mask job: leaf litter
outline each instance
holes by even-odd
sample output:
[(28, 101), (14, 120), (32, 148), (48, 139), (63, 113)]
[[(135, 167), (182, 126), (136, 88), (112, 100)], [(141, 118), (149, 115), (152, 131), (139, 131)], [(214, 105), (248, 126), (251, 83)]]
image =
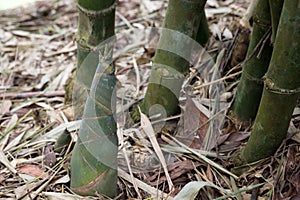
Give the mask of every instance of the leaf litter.
[[(234, 151), (239, 151), (249, 137), (251, 129), (240, 126), (226, 114), (233, 98), (241, 71), (240, 64), (243, 60), (247, 47), (247, 33), (242, 40), (238, 34), (238, 22), (244, 15), (250, 2), (245, 0), (236, 1), (228, 0), (224, 1), (208, 0), (206, 9), (209, 25), (212, 35), (205, 49), (217, 60), (214, 64), (202, 54), (202, 63), (192, 66), (186, 80), (180, 100), (183, 115), (160, 120), (144, 118), (141, 124), (126, 127), (126, 112), (132, 104), (142, 99), (146, 88), (151, 66), (150, 61), (154, 54), (159, 33), (151, 33), (149, 40), (129, 37), (134, 30), (142, 31), (150, 27), (161, 27), (168, 1), (132, 0), (134, 1), (120, 0), (117, 7), (116, 24), (116, 32), (127, 33), (127, 41), (122, 41), (126, 49), (117, 46), (114, 63), (117, 68), (117, 76), (121, 86), (117, 92), (119, 111), (125, 111), (118, 117), (120, 146), (119, 163), (119, 195), (115, 199), (151, 198), (158, 199), (295, 199), (299, 196), (300, 188), (299, 147), (300, 129), (299, 106), (295, 109), (286, 139), (273, 157), (243, 167), (249, 170), (239, 177), (228, 171), (234, 166), (230, 159)], [(74, 38), (78, 17), (75, 0), (63, 0), (61, 1), (40, 1), (30, 6), (1, 11), (0, 42), (1, 54), (0, 61), (0, 158), (0, 199), (98, 199), (93, 197), (81, 197), (73, 193), (69, 187), (70, 154), (77, 138), (76, 134), (81, 120), (75, 121), (72, 115), (72, 107), (64, 102), (64, 87), (76, 64), (76, 44)], [(63, 150), (56, 151), (54, 143), (61, 134), (70, 134), (72, 139)], [(179, 122), (169, 124), (154, 135), (152, 130), (160, 129), (165, 122), (174, 120)], [(243, 21), (248, 29), (252, 26)], [(180, 127), (185, 127), (184, 135)]]

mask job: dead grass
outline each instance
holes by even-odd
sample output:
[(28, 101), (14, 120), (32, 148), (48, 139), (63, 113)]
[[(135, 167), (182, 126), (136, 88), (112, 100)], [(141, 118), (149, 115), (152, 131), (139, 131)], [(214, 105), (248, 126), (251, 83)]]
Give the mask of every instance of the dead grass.
[[(119, 195), (116, 199), (148, 198), (152, 199), (171, 199), (182, 190), (177, 199), (190, 199), (195, 196), (200, 199), (300, 199), (299, 192), (300, 187), (299, 146), (300, 137), (299, 126), (299, 108), (296, 108), (289, 129), (287, 138), (273, 157), (246, 166), (248, 171), (238, 177), (229, 171), (234, 166), (230, 159), (234, 151), (239, 151), (249, 136), (251, 128), (241, 128), (228, 117), (227, 112), (234, 94), (241, 68), (231, 58), (237, 54), (230, 50), (234, 47), (236, 24), (246, 10), (248, 1), (219, 1), (209, 0), (207, 7), (207, 12), (212, 36), (206, 48), (215, 59), (214, 63), (207, 54), (201, 54), (201, 62), (193, 65), (184, 86), (184, 91), (180, 99), (184, 111), (182, 115), (167, 120), (181, 119), (178, 123), (163, 129), (154, 137), (153, 129), (158, 128), (162, 121), (151, 124), (146, 117), (142, 119), (142, 127), (139, 123), (131, 127), (125, 127), (124, 118), (119, 119), (120, 130), (118, 134), (120, 146)], [(43, 1), (29, 6), (7, 11), (0, 11), (0, 55), (0, 166), (0, 199), (83, 199), (72, 192), (69, 187), (70, 156), (80, 121), (73, 121), (72, 105), (64, 105), (64, 86), (76, 64), (76, 46), (74, 38), (77, 24), (77, 14), (75, 2), (71, 0), (60, 1)], [(150, 61), (154, 51), (148, 42), (157, 42), (154, 36), (150, 41), (144, 43), (135, 38), (127, 49), (116, 49), (118, 57), (114, 61), (117, 68), (117, 74), (121, 87), (118, 104), (124, 109), (143, 97), (150, 70)], [(166, 1), (124, 1), (118, 3), (116, 22), (116, 31), (130, 37), (132, 30), (144, 30), (151, 26), (160, 27), (165, 11)], [(71, 133), (72, 140), (64, 152), (54, 152), (54, 144), (58, 137), (66, 131)], [(182, 134), (180, 127), (184, 127), (189, 136)], [(204, 140), (211, 133), (209, 142)]]

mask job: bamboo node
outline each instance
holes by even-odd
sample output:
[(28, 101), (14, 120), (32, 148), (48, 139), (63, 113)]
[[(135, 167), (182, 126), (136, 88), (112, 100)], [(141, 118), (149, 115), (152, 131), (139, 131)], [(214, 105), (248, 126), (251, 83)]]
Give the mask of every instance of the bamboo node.
[(300, 94), (300, 88), (293, 89), (289, 89), (281, 88), (275, 85), (274, 81), (267, 77), (263, 77), (264, 82), (266, 89), (273, 93), (277, 94), (288, 95)]
[(253, 22), (257, 24), (261, 27), (263, 28), (267, 28), (271, 26), (271, 25), (268, 19), (264, 19), (261, 17), (260, 17), (256, 14), (254, 14), (253, 17)]
[(98, 10), (93, 10), (85, 8), (78, 4), (77, 5), (78, 9), (83, 13), (89, 17), (94, 17), (103, 16), (107, 14), (112, 12), (116, 7), (117, 1), (114, 3), (109, 7), (104, 9)]
[(200, 4), (201, 3), (202, 5), (203, 1), (187, 0), (182, 1), (185, 3), (192, 4)]
[(180, 79), (184, 78), (184, 75), (180, 72), (175, 69), (172, 69), (174, 68), (167, 66), (162, 65), (164, 64), (159, 64), (157, 62), (155, 66), (153, 66), (154, 70), (156, 70), (159, 75), (160, 76), (165, 79)]
[(83, 39), (82, 38), (76, 37), (76, 41), (77, 45), (78, 45), (80, 46), (82, 50), (84, 50), (88, 52), (94, 51), (95, 52), (97, 51), (97, 47), (93, 46), (89, 44)]
[(246, 72), (243, 72), (243, 74), (248, 80), (256, 83), (261, 85), (265, 82), (260, 78), (256, 78), (255, 76), (253, 76)]

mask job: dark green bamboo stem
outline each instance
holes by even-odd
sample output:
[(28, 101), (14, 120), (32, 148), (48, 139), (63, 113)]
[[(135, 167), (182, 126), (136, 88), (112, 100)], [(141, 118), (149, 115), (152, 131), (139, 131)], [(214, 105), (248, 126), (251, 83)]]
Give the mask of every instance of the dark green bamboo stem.
[(90, 195), (97, 196), (97, 194), (105, 195), (113, 198), (117, 192), (117, 153), (118, 149), (116, 131), (116, 123), (114, 120), (113, 114), (115, 105), (114, 103), (115, 91), (115, 82), (116, 82), (113, 68), (107, 67), (103, 63), (96, 74), (86, 105), (83, 116), (83, 120), (78, 135), (78, 140), (73, 150), (71, 162), (71, 186), (72, 190), (81, 195)]
[(78, 47), (78, 64), (77, 78), (79, 82), (89, 89), (91, 85), (99, 60), (99, 54), (96, 47), (102, 42), (108, 38), (112, 37), (114, 35), (115, 15), (114, 8), (115, 10), (115, 0), (98, 1), (94, 0), (78, 0), (78, 9), (79, 13), (78, 22), (77, 43)]
[[(178, 103), (178, 98), (184, 78), (189, 69), (189, 60), (192, 50), (192, 42), (196, 39), (201, 19), (203, 15), (203, 11), (206, 0), (196, 0), (192, 1), (180, 0), (169, 0), (167, 11), (164, 21), (162, 32), (154, 58), (149, 82), (147, 92), (142, 104), (142, 111), (147, 114), (151, 113), (156, 114), (160, 113), (165, 117), (164, 112), (168, 117), (179, 112)], [(205, 22), (203, 18), (203, 24), (205, 27)], [(206, 40), (204, 36), (203, 41)]]
[(201, 19), (199, 27), (197, 33), (196, 40), (200, 45), (205, 46), (205, 45), (207, 42), (210, 36), (210, 31), (208, 25), (207, 19), (204, 11), (202, 11), (201, 14)]
[[(87, 91), (88, 98), (85, 104), (85, 97), (82, 105), (85, 105), (82, 122), (78, 135), (78, 139), (72, 153), (71, 164), (71, 187), (73, 191), (81, 195), (94, 195), (92, 196), (104, 195), (110, 197), (114, 197), (117, 192), (117, 147), (116, 124), (113, 115), (115, 108), (115, 87), (116, 79), (114, 73), (114, 67), (111, 66), (112, 60), (112, 52), (114, 41), (113, 34), (114, 36), (115, 0), (100, 1), (98, 0), (78, 0), (79, 22), (77, 37), (78, 51), (78, 59), (77, 82), (80, 87)], [(74, 95), (76, 95), (82, 98), (82, 93)]]
[(270, 10), (271, 14), (272, 28), (272, 33), (271, 40), (272, 44), (274, 43), (276, 36), (277, 29), (279, 22), (281, 12), (284, 0), (269, 0)]
[(82, 115), (88, 91), (90, 88), (99, 60), (99, 54), (97, 51), (97, 47), (100, 43), (114, 35), (115, 17), (115, 12), (114, 12), (116, 0), (99, 1), (93, 0), (78, 0), (78, 10), (79, 14), (78, 19), (78, 29), (76, 38), (77, 42), (77, 58), (76, 81), (74, 86), (76, 91), (73, 98), (74, 110), (75, 114), (75, 118), (80, 118)]
[(294, 108), (299, 97), (300, 87), (300, 5), (299, 1), (287, 0), (284, 3), (273, 51), (272, 57), (268, 71), (265, 77), (263, 94), (256, 119), (255, 120), (253, 130), (245, 149), (242, 154), (242, 159), (248, 163), (273, 155), (276, 151), (286, 136), (287, 131)]
[(269, 7), (268, 0), (259, 0), (253, 17), (254, 21), (253, 30), (249, 46), (246, 57), (246, 63), (243, 64), (243, 68), (242, 75), (238, 88), (236, 95), (235, 101), (233, 105), (233, 110), (237, 117), (242, 121), (249, 121), (255, 118), (260, 101), (263, 88), (263, 84), (262, 77), (266, 72), (268, 68), (272, 52), (272, 49), (269, 38), (263, 38), (266, 34), (270, 28), (271, 24), (271, 20), (270, 11)]

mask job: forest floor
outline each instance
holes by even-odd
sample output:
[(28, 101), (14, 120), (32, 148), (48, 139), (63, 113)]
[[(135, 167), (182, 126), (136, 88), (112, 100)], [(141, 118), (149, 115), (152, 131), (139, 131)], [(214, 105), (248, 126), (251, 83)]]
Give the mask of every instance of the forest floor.
[[(246, 11), (250, 1), (244, 0), (235, 1), (231, 0), (220, 1), (208, 0), (206, 10), (211, 36), (206, 47), (198, 52), (194, 52), (200, 61), (193, 64), (184, 84), (184, 88), (180, 100), (183, 114), (172, 117), (178, 120), (177, 128), (169, 127), (162, 129), (156, 137), (167, 162), (168, 173), (164, 172), (159, 161), (154, 155), (155, 148), (148, 139), (141, 136), (143, 131), (139, 123), (128, 128), (123, 122), (127, 115), (118, 118), (120, 151), (119, 160), (119, 195), (114, 199), (173, 199), (177, 194), (177, 199), (266, 199), (300, 199), (300, 107), (295, 109), (286, 138), (274, 156), (243, 167), (244, 171), (239, 177), (229, 171), (234, 167), (232, 157), (246, 142), (250, 135), (251, 127), (240, 126), (231, 119), (228, 113), (241, 72), (240, 64), (245, 56), (249, 37), (247, 30), (238, 44), (237, 32), (239, 25), (239, 21)], [(75, 0), (51, 0), (28, 4), (18, 8), (0, 11), (0, 162), (0, 199), (99, 199), (100, 197), (81, 197), (73, 193), (70, 187), (70, 161), (72, 150), (80, 124), (80, 120), (74, 120), (72, 103), (65, 103), (66, 92), (64, 87), (76, 66), (76, 43), (75, 39), (78, 15)], [(118, 79), (117, 106), (122, 109), (142, 98), (144, 94), (158, 35), (155, 28), (161, 27), (168, 1), (134, 0), (120, 0), (117, 5), (116, 22), (116, 31), (121, 41), (116, 45), (114, 62)], [(72, 134), (72, 140), (66, 151), (54, 152), (54, 145), (58, 137), (65, 132)], [(204, 142), (209, 132), (212, 136), (208, 143)], [(168, 178), (172, 180), (173, 188), (169, 190)]]

